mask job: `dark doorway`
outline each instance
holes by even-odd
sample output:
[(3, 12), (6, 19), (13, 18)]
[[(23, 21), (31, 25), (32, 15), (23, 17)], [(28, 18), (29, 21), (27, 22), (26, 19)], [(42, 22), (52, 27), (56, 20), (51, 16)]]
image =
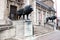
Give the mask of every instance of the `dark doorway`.
[(12, 5), (10, 5), (10, 13), (9, 18), (12, 20), (17, 20), (18, 19), (18, 15), (16, 14), (17, 8), (16, 6)]

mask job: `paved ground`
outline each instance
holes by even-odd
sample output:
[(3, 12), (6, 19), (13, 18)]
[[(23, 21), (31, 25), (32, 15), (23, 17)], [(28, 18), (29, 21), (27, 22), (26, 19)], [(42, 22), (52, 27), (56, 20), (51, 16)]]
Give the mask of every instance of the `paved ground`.
[(34, 27), (34, 35), (37, 36), (45, 34), (53, 31), (53, 27), (50, 26), (46, 24), (45, 27), (41, 26), (38, 26)]
[(60, 40), (60, 31), (56, 31), (54, 32), (53, 32), (49, 34), (42, 36), (39, 37), (34, 40)]

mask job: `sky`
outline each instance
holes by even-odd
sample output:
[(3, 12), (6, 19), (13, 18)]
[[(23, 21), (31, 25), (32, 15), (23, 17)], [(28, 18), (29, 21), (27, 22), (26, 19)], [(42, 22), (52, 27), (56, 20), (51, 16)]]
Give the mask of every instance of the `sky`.
[(54, 5), (55, 10), (56, 8), (57, 13), (57, 17), (60, 17), (60, 0), (53, 0), (55, 4)]

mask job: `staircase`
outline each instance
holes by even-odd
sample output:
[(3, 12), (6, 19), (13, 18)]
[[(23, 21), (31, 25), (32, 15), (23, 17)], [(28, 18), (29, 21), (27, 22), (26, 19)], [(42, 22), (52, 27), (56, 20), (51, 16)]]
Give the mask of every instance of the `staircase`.
[(45, 34), (53, 31), (53, 27), (49, 26), (51, 25), (46, 24), (43, 28), (43, 26), (35, 26), (34, 29), (34, 35), (37, 36)]
[(15, 34), (15, 29), (13, 25), (12, 26), (12, 21), (11, 20), (7, 20), (6, 19), (5, 24), (1, 24), (0, 27), (0, 40), (2, 40), (13, 37)]

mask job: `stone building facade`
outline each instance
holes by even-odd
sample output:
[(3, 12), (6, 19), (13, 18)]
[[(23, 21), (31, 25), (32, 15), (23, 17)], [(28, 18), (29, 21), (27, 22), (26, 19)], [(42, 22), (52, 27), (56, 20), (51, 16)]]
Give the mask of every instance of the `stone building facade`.
[[(23, 0), (7, 0), (6, 2), (6, 6), (5, 10), (4, 19), (9, 18), (16, 20), (19, 20), (19, 16), (16, 14), (16, 10), (17, 12), (18, 10), (23, 8), (27, 5), (32, 5), (32, 6), (34, 10), (30, 15), (29, 17), (32, 21), (34, 26), (35, 25), (36, 25), (40, 23), (39, 19), (40, 20), (41, 20), (45, 19), (44, 20), (45, 23), (46, 19), (47, 16), (51, 16), (55, 15), (55, 11), (53, 7), (54, 3), (52, 0), (27, 0), (29, 1)], [(42, 15), (41, 11), (43, 11), (43, 15)], [(43, 23), (43, 21), (41, 22), (41, 23)], [(44, 17), (42, 16), (44, 15)], [(40, 19), (39, 17), (40, 15)], [(50, 11), (50, 9), (51, 9), (51, 10)], [(13, 10), (13, 11), (12, 12), (12, 10)], [(37, 14), (37, 12), (38, 12), (38, 13)], [(32, 17), (33, 17), (33, 18), (32, 19)], [(42, 19), (41, 19), (41, 18), (42, 18)]]
[(40, 24), (44, 25), (45, 22), (46, 24), (46, 18), (48, 17), (55, 16), (56, 10), (55, 12), (54, 6), (54, 2), (51, 0), (41, 0), (43, 1), (36, 0), (36, 6), (37, 14), (36, 12), (37, 16), (37, 20), (36, 18), (37, 22), (37, 24), (40, 25)]
[[(16, 18), (13, 17), (12, 19), (19, 19), (19, 16), (16, 15), (16, 11), (18, 11), (18, 10), (23, 8), (27, 5), (32, 5), (32, 6), (34, 10), (31, 14), (31, 18), (30, 16), (31, 20), (33, 16), (33, 18), (32, 22), (33, 20), (35, 25), (37, 23), (35, 22), (40, 19), (37, 17), (36, 16), (39, 15), (35, 12), (37, 12), (38, 9), (38, 11), (43, 10), (44, 10), (45, 13), (48, 13), (47, 15), (51, 16), (55, 14), (55, 11), (53, 7), (54, 3), (52, 0), (47, 0), (49, 1), (43, 0), (40, 2), (36, 2), (40, 0), (34, 1), (36, 0), (27, 0), (29, 1), (23, 0), (18, 1), (20, 0), (8, 0), (6, 1), (5, 2), (5, 11), (3, 17), (4, 15), (3, 19), (8, 18), (11, 16), (11, 13), (12, 11), (13, 14), (12, 15), (14, 15), (15, 17)], [(12, 10), (13, 10), (14, 10), (13, 13)], [(51, 4), (50, 5), (50, 3), (51, 3)], [(43, 6), (43, 7), (42, 8), (42, 6)], [(36, 9), (37, 9), (37, 10), (36, 11)], [(51, 10), (50, 11), (50, 9), (51, 9)], [(48, 12), (46, 12), (46, 11), (47, 11)], [(14, 13), (15, 12), (15, 15)], [(33, 14), (33, 15), (32, 16), (32, 14)], [(37, 19), (38, 20), (36, 20), (36, 19)], [(36, 15), (36, 14), (37, 14), (37, 15)]]
[[(7, 39), (7, 38), (15, 37), (16, 35), (21, 35), (17, 37), (20, 38), (20, 36), (22, 36), (25, 37), (23, 33), (24, 33), (25, 29), (23, 28), (32, 26), (31, 28), (32, 30), (29, 31), (33, 31), (33, 26), (35, 26), (35, 25), (40, 25), (41, 24), (42, 26), (44, 26), (44, 24), (46, 22), (46, 17), (52, 16), (55, 15), (55, 11), (53, 7), (54, 2), (52, 0), (48, 0), (46, 1), (46, 0), (41, 0), (40, 2), (39, 0), (6, 0), (4, 1), (4, 0), (1, 0), (1, 4), (0, 5), (3, 3), (4, 3), (3, 6), (2, 10), (5, 10), (1, 12), (2, 14), (0, 18), (1, 20), (4, 20), (4, 22), (3, 23), (1, 22), (3, 25), (7, 24), (9, 18), (9, 20), (13, 21), (13, 26), (15, 27), (13, 29), (9, 29), (4, 31), (4, 32), (2, 32), (2, 34), (1, 34), (1, 39), (0, 40)], [(16, 13), (20, 9), (24, 8), (25, 6), (27, 6), (27, 5), (31, 5), (33, 9), (33, 11), (29, 14), (29, 19), (31, 20), (29, 22), (32, 22), (31, 25), (27, 25), (27, 23), (26, 23), (26, 16), (25, 16), (25, 20), (22, 20), (23, 16), (21, 18)], [(10, 34), (8, 36), (6, 36), (7, 34)], [(50, 5), (49, 3), (51, 3)], [(11, 34), (13, 32), (13, 34)], [(5, 33), (5, 35), (3, 35)], [(6, 38), (4, 36), (6, 36)], [(9, 28), (9, 26), (8, 27)], [(4, 9), (3, 9), (4, 8)], [(12, 27), (12, 26), (11, 26)], [(17, 33), (16, 32), (17, 32)], [(15, 34), (16, 33), (16, 34)], [(19, 34), (18, 34), (19, 33)], [(27, 34), (27, 33), (26, 33)], [(11, 35), (11, 36), (10, 35)], [(31, 35), (30, 35), (31, 36)], [(3, 38), (3, 39), (2, 38)]]
[[(25, 6), (30, 5), (32, 6), (34, 11), (29, 15), (29, 18), (32, 20), (33, 24), (35, 24), (36, 23), (36, 18), (35, 17), (37, 17), (35, 16), (36, 15), (36, 6), (35, 5), (37, 4), (35, 3), (36, 1), (35, 0), (28, 0), (27, 2), (26, 0), (7, 0), (7, 2), (6, 2), (6, 10), (5, 10), (5, 13), (4, 16), (5, 18), (8, 18), (11, 17), (12, 19), (14, 19), (14, 20), (19, 20), (20, 19), (19, 16), (16, 13), (19, 9), (23, 9)], [(26, 18), (26, 16), (25, 17)], [(13, 16), (12, 15), (13, 15)], [(12, 16), (12, 17), (11, 16)], [(14, 16), (14, 17), (13, 17)], [(22, 17), (21, 18), (22, 18)], [(32, 18), (33, 17), (33, 18)]]

